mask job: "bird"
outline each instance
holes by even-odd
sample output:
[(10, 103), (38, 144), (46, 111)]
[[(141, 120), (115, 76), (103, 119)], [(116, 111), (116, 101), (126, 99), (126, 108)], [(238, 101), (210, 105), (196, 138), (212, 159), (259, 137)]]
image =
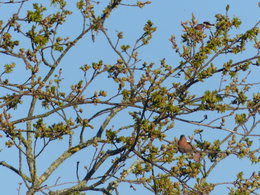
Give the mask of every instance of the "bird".
[(178, 141), (178, 150), (182, 153), (188, 153), (193, 154), (193, 159), (198, 162), (199, 162), (201, 157), (200, 153), (195, 150), (190, 143), (189, 143), (184, 135), (181, 135), (179, 140)]
[(206, 21), (201, 24), (198, 24), (194, 27), (196, 31), (197, 30), (203, 32), (204, 28), (210, 28), (215, 25), (210, 23), (211, 22)]
[(191, 153), (193, 152), (193, 148), (189, 142), (187, 142), (187, 140), (185, 136), (183, 135), (181, 135), (179, 140), (178, 143), (178, 150), (182, 153)]
[(194, 27), (196, 31), (197, 30), (202, 32), (204, 30), (205, 26), (205, 24), (198, 24)]

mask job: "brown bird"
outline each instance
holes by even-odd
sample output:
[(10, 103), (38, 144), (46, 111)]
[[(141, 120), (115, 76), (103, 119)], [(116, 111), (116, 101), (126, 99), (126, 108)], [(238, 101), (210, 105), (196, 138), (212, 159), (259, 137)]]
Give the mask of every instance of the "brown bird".
[(178, 150), (182, 153), (191, 153), (193, 152), (193, 148), (189, 142), (187, 142), (187, 140), (185, 136), (183, 135), (181, 135), (179, 140), (178, 143)]
[(215, 25), (210, 23), (211, 22), (206, 21), (201, 24), (197, 24), (194, 28), (197, 30), (202, 32), (205, 28), (210, 28)]
[(200, 157), (201, 157), (200, 153), (196, 152), (196, 151), (188, 141), (187, 143), (187, 140), (185, 136), (183, 135), (181, 135), (179, 140), (178, 143), (178, 150), (182, 153), (190, 153), (192, 154), (193, 152), (193, 159), (198, 162), (200, 161)]
[(205, 24), (198, 24), (194, 27), (196, 31), (197, 30), (202, 32), (204, 30), (205, 26)]

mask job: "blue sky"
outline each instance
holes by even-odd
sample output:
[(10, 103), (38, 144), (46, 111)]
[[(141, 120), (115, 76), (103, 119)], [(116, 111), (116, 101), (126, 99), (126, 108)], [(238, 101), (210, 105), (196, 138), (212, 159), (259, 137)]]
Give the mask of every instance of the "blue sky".
[[(202, 0), (184, 0), (180, 1), (174, 0), (162, 0), (156, 1), (142, 9), (130, 7), (120, 7), (112, 13), (111, 17), (106, 21), (105, 26), (108, 30), (108, 34), (116, 40), (116, 34), (121, 31), (125, 33), (123, 43), (133, 45), (143, 32), (142, 28), (147, 20), (152, 20), (157, 28), (150, 45), (140, 50), (140, 58), (145, 61), (159, 63), (161, 59), (165, 58), (169, 64), (178, 65), (178, 59), (176, 53), (171, 49), (171, 45), (169, 39), (172, 34), (176, 35), (177, 41), (180, 42), (180, 36), (182, 32), (181, 22), (191, 19), (193, 13), (199, 22), (208, 21), (214, 23), (216, 13), (225, 13), (226, 4), (230, 4), (229, 17), (238, 16), (242, 21), (242, 26), (235, 32), (242, 32), (246, 29), (251, 28), (259, 20), (260, 16), (258, 1), (254, 0), (247, 1), (243, 0), (220, 0), (216, 1)], [(100, 32), (96, 37), (95, 43), (92, 42), (90, 35), (79, 42), (78, 46), (71, 50), (69, 54), (63, 60), (61, 64), (63, 71), (64, 82), (63, 87), (68, 89), (70, 84), (79, 80), (83, 75), (79, 68), (83, 64), (91, 64), (91, 62), (103, 59), (105, 63), (114, 63), (117, 57), (107, 43), (103, 35)], [(210, 181), (215, 182), (229, 181), (234, 179), (236, 173), (241, 170), (254, 170), (258, 167), (252, 165), (246, 160), (240, 160), (230, 157), (219, 164), (214, 173), (210, 178)], [(61, 182), (65, 182), (76, 181), (75, 172), (75, 163), (79, 158), (83, 165), (88, 161), (86, 154), (89, 150), (84, 150), (67, 161), (55, 173), (50, 179), (48, 185), (53, 184), (59, 176), (62, 176)], [(0, 182), (1, 193), (6, 194), (17, 194), (18, 182), (23, 182), (12, 172), (0, 167), (1, 176), (6, 178)], [(68, 23), (61, 30), (62, 35), (73, 36), (82, 25), (78, 18), (80, 14), (76, 11), (69, 19)], [(38, 160), (43, 166), (51, 162), (54, 157), (59, 155), (65, 145), (61, 144), (57, 145), (51, 144), (44, 157)], [(190, 135), (195, 127), (177, 122), (172, 136), (179, 137), (180, 134)], [(17, 159), (18, 152), (10, 148), (0, 153), (0, 161), (7, 158), (10, 163), (18, 164)], [(150, 193), (142, 188), (137, 186), (137, 191), (133, 191), (128, 185), (122, 185), (119, 189), (122, 194), (136, 194), (149, 195)], [(101, 78), (94, 86), (90, 86), (91, 90), (97, 90), (105, 87), (112, 91), (113, 87), (105, 82), (104, 78)], [(223, 132), (213, 132), (213, 130), (206, 130), (205, 138), (209, 140), (214, 140), (218, 137), (222, 137), (227, 134)], [(16, 7), (8, 8), (7, 5), (0, 5), (0, 19), (4, 19)], [(212, 192), (211, 195), (223, 194), (227, 194), (227, 191), (221, 187)], [(13, 73), (16, 75), (13, 79), (23, 80), (24, 76), (20, 74), (19, 68)], [(260, 70), (256, 69), (257, 71), (252, 74), (251, 80), (257, 80)], [(2, 63), (10, 63), (11, 59), (0, 56)], [(105, 6), (108, 1), (100, 1), (98, 10)], [(241, 59), (252, 51), (250, 49), (248, 52), (237, 57), (237, 60)], [(212, 80), (207, 87), (216, 86), (216, 80)], [(24, 112), (21, 110), (14, 115), (19, 118)], [(21, 194), (25, 194), (25, 186), (21, 185)], [(194, 117), (200, 118), (202, 113), (197, 113)], [(98, 194), (95, 192), (91, 193), (87, 192), (88, 195), (93, 195)], [(260, 91), (259, 85), (253, 90)], [(3, 143), (0, 143), (0, 149), (4, 148)], [(124, 123), (128, 118), (124, 118), (121, 122)], [(128, 3), (133, 2), (129, 0), (123, 3)], [(84, 169), (82, 168), (82, 177), (84, 174)], [(75, 1), (70, 1), (70, 6)], [(224, 60), (219, 58), (219, 63)], [(98, 124), (99, 120), (94, 122)], [(39, 2), (47, 2), (45, 1), (36, 1)]]

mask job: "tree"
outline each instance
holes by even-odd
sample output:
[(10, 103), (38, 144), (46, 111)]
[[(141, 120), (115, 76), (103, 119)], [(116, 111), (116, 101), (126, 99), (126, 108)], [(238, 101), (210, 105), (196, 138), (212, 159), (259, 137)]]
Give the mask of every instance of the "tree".
[[(1, 105), (0, 124), (2, 135), (1, 141), (6, 145), (2, 152), (13, 149), (19, 152), (11, 154), (16, 156), (17, 162), (12, 164), (6, 159), (1, 160), (0, 165), (18, 175), (27, 189), (27, 195), (39, 192), (53, 194), (81, 194), (88, 191), (96, 191), (106, 194), (117, 193), (120, 185), (125, 182), (134, 190), (139, 185), (156, 194), (208, 194), (221, 185), (228, 185), (231, 194), (254, 194), (259, 187), (259, 175), (255, 172), (246, 179), (240, 171), (234, 181), (217, 183), (209, 182), (208, 178), (219, 163), (231, 156), (241, 159), (248, 159), (254, 164), (259, 162), (256, 138), (260, 136), (255, 131), (259, 126), (260, 94), (256, 89), (260, 82), (249, 82), (249, 77), (259, 66), (260, 61), (259, 54), (260, 45), (257, 39), (259, 22), (245, 32), (234, 34), (233, 30), (238, 28), (241, 23), (240, 18), (228, 16), (229, 6), (224, 14), (216, 14), (214, 23), (205, 22), (199, 23), (193, 14), (191, 21), (181, 23), (183, 31), (180, 45), (173, 34), (169, 40), (178, 56), (179, 62), (169, 63), (166, 58), (154, 63), (142, 60), (139, 51), (149, 44), (157, 29), (150, 19), (143, 27), (143, 32), (133, 45), (122, 44), (124, 37), (123, 32), (117, 32), (116, 37), (109, 34), (109, 27), (106, 23), (112, 13), (123, 6), (133, 6), (141, 8), (152, 2), (138, 2), (132, 5), (124, 3), (123, 0), (111, 0), (100, 12), (97, 7), (100, 2), (79, 0), (75, 4), (82, 17), (77, 19), (83, 24), (81, 30), (74, 37), (69, 37), (61, 30), (73, 13), (65, 0), (37, 1), (22, 0), (18, 1), (1, 2), (3, 6), (16, 5), (17, 9), (8, 19), (0, 21), (0, 58), (10, 62), (1, 62)], [(70, 83), (70, 89), (64, 80), (62, 63), (71, 50), (84, 39), (90, 37), (94, 43), (101, 35), (105, 36), (107, 43), (117, 57), (114, 63), (106, 63), (101, 57), (100, 61), (80, 65), (81, 77), (76, 83)], [(65, 168), (76, 170), (76, 175), (71, 175), (70, 187), (58, 183), (48, 183), (51, 176), (68, 160), (78, 154), (86, 157), (80, 159), (75, 166)], [(178, 153), (178, 140), (175, 133), (175, 125), (178, 121), (191, 126), (189, 137), (194, 148), (188, 153)], [(220, 132), (224, 133), (223, 137), (216, 137), (209, 142), (205, 137), (206, 132)], [(50, 156), (46, 151), (58, 148), (57, 156)], [(200, 154), (200, 159), (193, 161), (193, 153)], [(210, 80), (219, 81), (216, 86), (209, 86)], [(248, 50), (255, 51), (246, 56), (242, 54)], [(71, 65), (70, 69), (79, 69), (76, 65)], [(17, 70), (23, 78), (16, 78)], [(101, 86), (97, 83), (101, 81), (107, 85)], [(52, 163), (41, 163), (43, 159)], [(197, 88), (203, 89), (198, 93)], [(241, 55), (243, 59), (237, 59)]]

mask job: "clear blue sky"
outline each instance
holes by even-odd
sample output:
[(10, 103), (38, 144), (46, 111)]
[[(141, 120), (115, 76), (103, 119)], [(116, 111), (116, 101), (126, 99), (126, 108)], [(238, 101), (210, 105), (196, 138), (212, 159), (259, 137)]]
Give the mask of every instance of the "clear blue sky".
[[(194, 13), (199, 22), (208, 21), (214, 23), (215, 19), (214, 16), (218, 13), (225, 13), (226, 4), (230, 4), (229, 16), (238, 16), (243, 22), (240, 29), (236, 32), (242, 31), (251, 27), (259, 20), (260, 14), (257, 0), (251, 0), (247, 1), (243, 0), (220, 0), (216, 1), (204, 0), (183, 0), (179, 1), (175, 0), (163, 0), (156, 1), (142, 9), (130, 7), (120, 7), (114, 11), (105, 24), (108, 29), (108, 33), (116, 39), (116, 31), (123, 31), (125, 37), (124, 42), (128, 44), (133, 45), (135, 41), (142, 33), (143, 26), (147, 20), (152, 20), (157, 28), (157, 30), (150, 45), (141, 49), (140, 53), (140, 57), (145, 61), (158, 63), (161, 59), (166, 58), (167, 62), (173, 65), (179, 64), (175, 52), (171, 49), (171, 45), (168, 39), (172, 34), (176, 35), (178, 41), (180, 41), (180, 35), (182, 32), (181, 22), (191, 19), (192, 13)], [(114, 63), (116, 56), (107, 43), (107, 42), (101, 33), (96, 36), (96, 43), (92, 43), (90, 36), (82, 40), (76, 48), (72, 50), (62, 63), (64, 81), (64, 87), (69, 88), (69, 84), (77, 81), (83, 76), (78, 66), (102, 59), (106, 63)], [(252, 165), (246, 160), (237, 160), (236, 158), (230, 157), (219, 164), (214, 174), (210, 177), (210, 181), (215, 182), (220, 182), (234, 180), (235, 174), (243, 170), (254, 170), (258, 167)], [(83, 165), (90, 158), (86, 155), (87, 149), (75, 155), (60, 167), (50, 179), (47, 184), (51, 185), (61, 176), (60, 182), (67, 182), (76, 181), (75, 172), (76, 161), (80, 160)], [(0, 166), (0, 184), (1, 194), (8, 194), (13, 195), (17, 194), (18, 183), (22, 181), (12, 172)], [(45, 153), (44, 158), (38, 159), (44, 168), (52, 161), (55, 156), (59, 155), (65, 145), (61, 144), (57, 145), (51, 144), (49, 149)], [(69, 23), (62, 29), (62, 34), (70, 36), (75, 35), (77, 29), (81, 29), (81, 21), (78, 20), (79, 13), (75, 12), (70, 18)], [(17, 151), (12, 149), (5, 150), (0, 153), (0, 161), (7, 159), (10, 164), (18, 165), (17, 156)], [(195, 127), (186, 125), (177, 122), (173, 135), (177, 137), (181, 134), (191, 135)], [(135, 194), (150, 195), (151, 193), (136, 185), (138, 191), (134, 191), (127, 185), (122, 185), (119, 189), (122, 194)], [(10, 14), (12, 9), (16, 9), (16, 7), (8, 8), (8, 5), (0, 5), (0, 19), (3, 19)], [(224, 136), (223, 132), (216, 132), (212, 133), (212, 130), (207, 130), (205, 136), (209, 140), (214, 140), (219, 136)], [(211, 195), (227, 194), (227, 190), (222, 187), (215, 190)], [(91, 87), (96, 90), (99, 88), (108, 87), (101, 78), (98, 84)], [(10, 59), (0, 56), (0, 63), (10, 63)], [(259, 78), (260, 71), (253, 73), (252, 81)], [(14, 79), (24, 80), (18, 69), (15, 73), (18, 76)], [(100, 1), (100, 8), (106, 5), (108, 1)], [(25, 186), (21, 185), (21, 195), (25, 194)], [(99, 194), (96, 192), (87, 192), (88, 195), (94, 195)], [(4, 148), (3, 140), (0, 142), (0, 149)], [(216, 82), (213, 80), (209, 85), (214, 86)], [(17, 117), (25, 113), (20, 110)], [(83, 167), (81, 177), (85, 174)], [(198, 117), (202, 114), (199, 113), (193, 117)], [(259, 85), (255, 90), (260, 91)], [(37, 2), (46, 2), (46, 0), (42, 1), (38, 0)], [(122, 124), (125, 121), (120, 118)], [(129, 0), (124, 3), (132, 2)], [(70, 1), (70, 4), (75, 1)]]

